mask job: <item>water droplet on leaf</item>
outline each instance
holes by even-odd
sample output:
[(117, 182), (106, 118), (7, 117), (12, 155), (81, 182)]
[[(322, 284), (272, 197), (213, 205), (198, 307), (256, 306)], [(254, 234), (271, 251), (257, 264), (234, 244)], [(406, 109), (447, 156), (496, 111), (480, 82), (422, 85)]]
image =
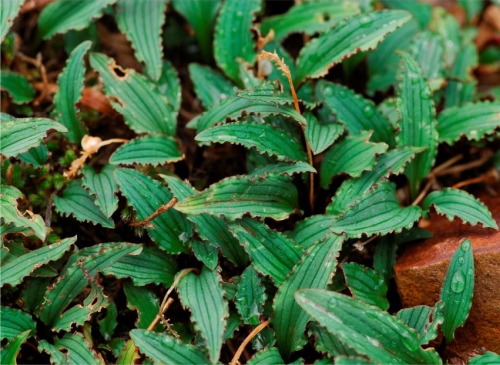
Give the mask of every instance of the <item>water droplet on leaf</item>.
[(465, 240), (461, 245), (461, 250), (465, 252), (467, 252), (470, 248), (471, 244), (469, 240)]
[(452, 291), (456, 293), (462, 293), (465, 287), (465, 277), (461, 270), (459, 270), (454, 273), (452, 278), (451, 287)]

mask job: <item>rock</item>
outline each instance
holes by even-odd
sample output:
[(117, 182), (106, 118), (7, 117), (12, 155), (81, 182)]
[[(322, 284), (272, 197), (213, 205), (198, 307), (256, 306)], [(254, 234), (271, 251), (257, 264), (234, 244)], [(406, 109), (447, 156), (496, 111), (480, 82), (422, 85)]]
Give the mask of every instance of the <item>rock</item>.
[[(441, 289), (451, 258), (463, 239), (468, 237), (471, 241), (474, 253), (475, 277), (475, 284), (471, 312), (464, 326), (455, 331), (455, 340), (448, 345), (444, 354), (449, 363), (459, 364), (466, 363), (474, 356), (489, 351), (500, 353), (500, 232), (493, 229), (463, 224), (459, 219), (450, 222), (446, 218), (435, 213), (431, 213), (427, 229), (433, 234), (432, 238), (408, 246), (397, 262), (395, 269), (395, 278), (403, 307), (412, 307), (418, 305), (426, 305), (433, 306), (439, 299)], [(486, 193), (478, 196), (488, 207), (500, 227), (500, 187), (496, 198)]]

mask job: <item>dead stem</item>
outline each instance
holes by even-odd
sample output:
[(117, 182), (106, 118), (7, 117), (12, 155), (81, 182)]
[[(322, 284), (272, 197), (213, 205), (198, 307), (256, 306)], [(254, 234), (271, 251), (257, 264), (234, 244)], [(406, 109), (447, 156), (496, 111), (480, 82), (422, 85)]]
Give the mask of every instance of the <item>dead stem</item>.
[(414, 206), (418, 205), (424, 198), (434, 182), (435, 182), (435, 178), (433, 177), (431, 177), (428, 181), (424, 188), (413, 202), (411, 205)]
[(47, 76), (46, 69), (42, 62), (41, 52), (37, 54), (36, 59), (29, 57), (20, 52), (19, 52), (17, 56), (24, 61), (31, 64), (37, 68), (39, 72), (42, 79), (43, 85), (42, 89), (40, 94), (34, 102), (33, 101), (34, 105), (39, 105), (43, 101), (44, 101), (48, 93), (49, 88), (49, 84)]
[(239, 359), (245, 348), (248, 343), (261, 331), (269, 324), (269, 320), (266, 320), (266, 321), (262, 323), (253, 330), (244, 340), (239, 347), (229, 365), (235, 365), (240, 364)]
[(434, 176), (440, 176), (452, 174), (465, 171), (482, 165), (487, 161), (490, 159), (493, 154), (490, 150), (487, 150), (483, 155), (482, 157), (477, 160), (467, 163), (460, 165), (455, 166), (438, 172), (434, 172)]
[(149, 216), (143, 220), (141, 221), (129, 223), (131, 227), (142, 227), (147, 226), (149, 222), (161, 214), (165, 212), (175, 205), (176, 204), (178, 200), (175, 197), (171, 199), (171, 201), (166, 204), (161, 205), (158, 209)]

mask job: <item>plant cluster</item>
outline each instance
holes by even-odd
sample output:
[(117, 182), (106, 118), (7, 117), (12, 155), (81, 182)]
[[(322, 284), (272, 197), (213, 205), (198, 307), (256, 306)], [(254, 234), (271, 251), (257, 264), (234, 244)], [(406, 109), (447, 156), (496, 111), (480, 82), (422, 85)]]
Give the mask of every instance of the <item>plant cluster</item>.
[[(2, 54), (1, 86), (8, 98), (1, 103), (1, 311), (2, 363), (35, 362), (90, 364), (107, 363), (224, 363), (275, 364), (287, 363), (348, 364), (441, 364), (443, 359), (430, 342), (443, 334), (442, 347), (454, 339), (454, 330), (465, 323), (471, 306), (474, 283), (474, 266), (471, 242), (466, 238), (453, 256), (437, 305), (402, 309), (387, 296), (399, 245), (429, 236), (417, 223), (432, 210), (451, 219), (499, 229), (486, 205), (461, 188), (474, 183), (489, 184), (498, 172), (497, 130), (500, 126), (500, 88), (479, 92), (473, 70), (480, 64), (494, 64), (500, 49), (496, 44), (477, 54), (475, 20), (484, 11), (485, 3), (460, 1), (467, 19), (462, 24), (446, 9), (417, 1), (395, 0), (347, 0), (287, 2), (196, 0), (147, 1), (131, 0), (72, 1), (55, 0), (38, 12), (29, 10), (23, 0), (2, 0), (1, 28)], [(24, 48), (57, 58), (69, 54), (54, 76), (42, 58), (21, 54), (18, 44), (29, 36), (9, 31), (17, 16), (19, 22), (36, 22), (35, 44)], [(137, 69), (124, 68), (104, 45), (104, 27), (124, 34), (134, 50)], [(475, 364), (499, 361), (498, 355), (489, 352), (470, 361)], [(233, 170), (222, 165), (231, 157), (237, 160)]]

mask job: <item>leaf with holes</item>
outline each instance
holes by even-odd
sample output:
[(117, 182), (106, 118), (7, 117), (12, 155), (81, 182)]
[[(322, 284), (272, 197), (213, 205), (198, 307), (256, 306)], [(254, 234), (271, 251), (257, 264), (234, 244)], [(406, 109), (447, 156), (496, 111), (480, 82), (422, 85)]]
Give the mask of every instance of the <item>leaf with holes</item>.
[(150, 164), (154, 166), (156, 165), (176, 162), (183, 159), (184, 157), (179, 150), (178, 145), (174, 138), (170, 137), (155, 135), (150, 135), (148, 136), (140, 137), (130, 141), (120, 146), (111, 156), (109, 160), (109, 163), (117, 165), (119, 164), (126, 165), (138, 164), (143, 165)]
[(389, 302), (386, 297), (388, 287), (383, 278), (375, 271), (365, 266), (354, 263), (345, 263), (341, 266), (344, 273), (347, 286), (354, 297), (363, 301), (368, 304), (374, 305), (386, 311), (389, 307)]
[(400, 319), (410, 327), (415, 329), (419, 336), (419, 341), (421, 345), (425, 345), (436, 338), (438, 335), (438, 326), (442, 325), (444, 320), (443, 311), (444, 304), (442, 302), (438, 302), (435, 307), (423, 306), (425, 305), (403, 309), (396, 313), (396, 317)]
[(61, 338), (56, 338), (53, 345), (52, 350), (58, 352), (58, 354), (51, 354), (51, 362), (56, 363), (63, 363), (54, 359), (60, 357), (65, 360), (70, 364), (80, 364), (97, 365), (101, 363), (102, 359), (92, 348), (92, 346), (82, 334), (78, 333), (67, 333)]
[(344, 131), (344, 128), (342, 124), (333, 122), (329, 123), (321, 123), (312, 113), (308, 112), (305, 115), (307, 121), (307, 125), (305, 131), (305, 137), (309, 144), (311, 149), (314, 154), (318, 154), (322, 152), (332, 145), (337, 139)]
[(6, 91), (10, 96), (13, 102), (17, 104), (22, 104), (27, 103), (32, 101), (35, 95), (35, 90), (24, 76), (20, 74), (6, 70), (2, 70), (0, 73), (0, 77), (1, 81), (0, 88)]
[(118, 199), (116, 195), (119, 189), (114, 177), (114, 172), (117, 167), (107, 164), (97, 174), (93, 168), (86, 164), (82, 170), (83, 177), (82, 180), (82, 186), (87, 189), (88, 189), (91, 195), (95, 196), (95, 203), (102, 211), (108, 219), (116, 210), (118, 206)]

